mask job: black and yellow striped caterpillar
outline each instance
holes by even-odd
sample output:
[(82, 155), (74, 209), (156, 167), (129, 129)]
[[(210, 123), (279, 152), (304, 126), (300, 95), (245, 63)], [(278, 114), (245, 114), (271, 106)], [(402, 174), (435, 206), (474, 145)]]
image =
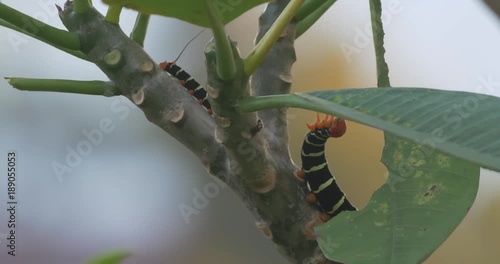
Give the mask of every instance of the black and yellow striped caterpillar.
[(165, 61), (160, 63), (160, 67), (171, 75), (178, 79), (182, 85), (186, 88), (188, 92), (198, 100), (199, 104), (203, 106), (206, 111), (212, 116), (211, 106), (208, 100), (208, 96), (207, 92), (204, 87), (199, 84), (193, 77), (176, 64), (176, 61), (170, 62)]
[(343, 211), (353, 211), (357, 210), (347, 199), (342, 191), (337, 184), (335, 178), (330, 172), (324, 152), (327, 139), (331, 137), (335, 138), (340, 137), (346, 132), (346, 125), (345, 120), (326, 115), (325, 120), (320, 120), (318, 113), (316, 122), (312, 125), (306, 124), (310, 130), (306, 135), (303, 143), (301, 152), (302, 168), (297, 175), (305, 180), (309, 193), (305, 196), (308, 202), (318, 204), (322, 212), (320, 216), (321, 220), (325, 222)]

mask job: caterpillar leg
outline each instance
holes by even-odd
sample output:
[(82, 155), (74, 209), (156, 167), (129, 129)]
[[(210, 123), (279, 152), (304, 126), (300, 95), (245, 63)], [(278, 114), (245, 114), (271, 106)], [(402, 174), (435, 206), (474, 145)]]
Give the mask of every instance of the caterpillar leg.
[(295, 176), (300, 179), (303, 180), (305, 179), (305, 171), (304, 173), (303, 169), (300, 169), (295, 172)]
[(311, 192), (310, 192), (306, 194), (305, 198), (308, 203), (312, 204), (316, 204), (317, 202), (317, 200), (316, 195), (315, 195)]
[(326, 223), (328, 221), (332, 218), (332, 217), (325, 213), (321, 213), (320, 216), (319, 216), (322, 221)]

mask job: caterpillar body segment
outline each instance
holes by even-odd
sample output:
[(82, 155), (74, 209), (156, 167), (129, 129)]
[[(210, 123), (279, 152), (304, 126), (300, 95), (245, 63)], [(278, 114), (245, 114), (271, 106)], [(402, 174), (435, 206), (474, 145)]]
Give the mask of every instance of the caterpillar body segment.
[(346, 127), (345, 120), (333, 117), (327, 115), (322, 121), (317, 114), (316, 122), (311, 125), (307, 124), (309, 130), (304, 139), (301, 152), (302, 166), (302, 170), (296, 174), (304, 179), (309, 192), (306, 196), (306, 200), (311, 203), (317, 203), (322, 211), (321, 219), (325, 222), (343, 211), (353, 211), (357, 210), (347, 199), (345, 195), (337, 184), (334, 177), (329, 170), (327, 161), (324, 153), (326, 140), (331, 137), (341, 137), (346, 131)]
[(188, 92), (197, 99), (199, 104), (203, 106), (206, 111), (212, 116), (212, 111), (211, 106), (208, 100), (208, 94), (204, 87), (197, 82), (193, 77), (176, 64), (176, 61), (170, 62), (165, 61), (160, 63), (160, 67), (174, 77), (178, 79), (181, 84), (186, 88)]

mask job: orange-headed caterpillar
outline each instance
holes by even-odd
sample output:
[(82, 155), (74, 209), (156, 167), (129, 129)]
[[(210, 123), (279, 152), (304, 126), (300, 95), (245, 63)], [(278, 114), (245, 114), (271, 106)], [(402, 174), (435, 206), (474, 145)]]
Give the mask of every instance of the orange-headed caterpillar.
[(331, 137), (335, 138), (340, 137), (346, 132), (346, 125), (345, 120), (327, 115), (324, 120), (320, 120), (319, 115), (317, 115), (317, 121), (312, 125), (307, 125), (309, 130), (304, 139), (301, 152), (302, 165), (302, 169), (299, 174), (304, 178), (309, 192), (306, 196), (306, 201), (318, 204), (322, 212), (321, 218), (324, 222), (344, 211), (353, 211), (357, 210), (347, 199), (342, 191), (337, 184), (335, 178), (330, 172), (324, 152), (327, 139)]

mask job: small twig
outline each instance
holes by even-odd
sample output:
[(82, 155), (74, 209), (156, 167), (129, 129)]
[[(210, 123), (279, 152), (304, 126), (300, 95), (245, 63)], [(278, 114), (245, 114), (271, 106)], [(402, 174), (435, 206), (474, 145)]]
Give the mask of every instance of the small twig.
[(74, 12), (78, 14), (80, 14), (88, 12), (92, 7), (91, 2), (90, 4), (89, 0), (74, 0)]
[(230, 80), (235, 76), (236, 72), (236, 66), (233, 57), (233, 52), (228, 38), (224, 28), (224, 25), (221, 18), (216, 12), (213, 5), (213, 1), (209, 0), (205, 0), (205, 5), (207, 9), (208, 16), (210, 20), (214, 38), (216, 42), (217, 70), (217, 74), (221, 79), (226, 80)]
[(302, 4), (303, 4), (304, 0), (291, 0), (290, 2), (276, 20), (270, 29), (266, 33), (260, 41), (255, 46), (248, 56), (245, 60), (245, 72), (248, 76), (252, 75), (264, 60), (267, 54), (274, 44), (278, 39), (297, 12)]
[(110, 5), (108, 8), (107, 13), (105, 17), (105, 20), (110, 23), (115, 24), (119, 24), (120, 16), (123, 6), (121, 5)]
[(25, 78), (5, 77), (9, 84), (18, 90), (42, 92), (54, 92), (73, 93), (89, 95), (114, 96), (120, 95), (118, 89), (114, 86), (112, 82), (96, 81), (81, 81), (71, 80), (49, 79), (37, 79)]
[(58, 29), (42, 22), (27, 15), (1, 3), (0, 4), (0, 19), (2, 19), (13, 26), (12, 28), (21, 32), (26, 33), (54, 46), (76, 51), (80, 49), (80, 43), (77, 35), (63, 30)]
[(149, 22), (150, 18), (150, 15), (142, 13), (138, 13), (134, 27), (130, 36), (130, 38), (140, 45), (142, 47), (144, 46), (144, 42), (146, 35)]
[(28, 36), (32, 37), (48, 44), (52, 46), (69, 54), (84, 60), (89, 61), (89, 58), (85, 54), (80, 51), (71, 50), (54, 44), (44, 39), (37, 35), (35, 35), (24, 30), (4, 20), (0, 19), (0, 26), (3, 26), (19, 32)]
[(384, 42), (384, 31), (381, 17), (382, 15), (381, 4), (381, 0), (370, 0), (370, 8), (372, 28), (376, 58), (377, 72), (377, 83), (378, 87), (390, 87), (389, 73), (389, 69), (384, 57), (385, 53)]

